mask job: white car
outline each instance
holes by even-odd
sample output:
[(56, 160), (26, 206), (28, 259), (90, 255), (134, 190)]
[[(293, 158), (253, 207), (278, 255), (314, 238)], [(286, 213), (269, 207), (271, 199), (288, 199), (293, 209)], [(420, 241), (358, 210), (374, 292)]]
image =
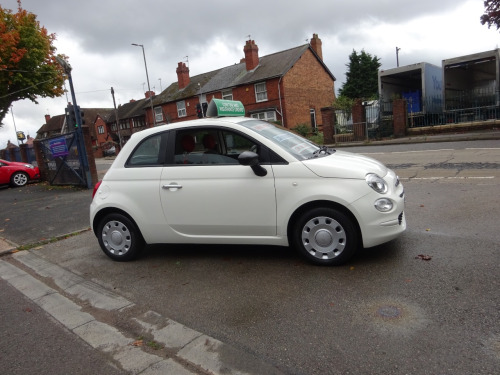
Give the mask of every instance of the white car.
[(338, 265), (346, 262), (359, 246), (372, 247), (394, 239), (406, 229), (404, 210), (404, 189), (395, 173), (379, 162), (367, 157), (318, 146), (295, 134), (266, 122), (246, 117), (216, 117), (159, 126), (133, 134), (101, 181), (96, 185), (90, 209), (90, 223), (104, 253), (114, 260), (123, 261), (134, 259), (146, 244), (168, 243), (293, 245), (308, 261), (323, 265)]

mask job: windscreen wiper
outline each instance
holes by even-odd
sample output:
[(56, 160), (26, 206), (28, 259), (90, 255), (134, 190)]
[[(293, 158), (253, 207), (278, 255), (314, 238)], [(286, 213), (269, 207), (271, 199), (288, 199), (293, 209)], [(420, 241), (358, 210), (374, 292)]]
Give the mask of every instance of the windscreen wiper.
[(310, 158), (315, 158), (319, 157), (323, 155), (328, 155), (332, 154), (337, 150), (330, 148), (329, 148), (326, 146), (321, 146), (318, 150), (314, 151), (312, 157)]

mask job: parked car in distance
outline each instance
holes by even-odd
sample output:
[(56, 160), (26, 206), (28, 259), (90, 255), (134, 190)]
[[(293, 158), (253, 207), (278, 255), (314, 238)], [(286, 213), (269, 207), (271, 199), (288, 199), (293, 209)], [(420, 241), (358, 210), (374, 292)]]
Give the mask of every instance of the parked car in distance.
[(35, 180), (40, 178), (39, 168), (27, 163), (19, 162), (13, 162), (0, 159), (0, 185), (8, 184), (13, 187), (21, 187), (25, 185), (32, 180)]
[(159, 126), (134, 133), (114, 161), (102, 180), (95, 187), (90, 210), (90, 224), (104, 253), (114, 260), (123, 261), (134, 259), (146, 244), (170, 243), (279, 245), (295, 247), (307, 260), (320, 265), (339, 265), (347, 262), (360, 246), (373, 247), (398, 237), (407, 228), (404, 213), (404, 189), (395, 173), (374, 159), (317, 145), (291, 132), (267, 122), (248, 117), (214, 117)]
[(116, 152), (116, 150), (115, 146), (111, 146), (110, 148), (103, 150), (103, 155), (106, 156), (114, 156)]

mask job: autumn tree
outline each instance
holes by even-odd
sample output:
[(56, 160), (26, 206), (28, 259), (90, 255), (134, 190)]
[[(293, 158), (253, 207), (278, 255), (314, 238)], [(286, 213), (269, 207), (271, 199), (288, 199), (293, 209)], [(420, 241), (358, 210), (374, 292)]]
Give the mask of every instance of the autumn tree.
[(339, 91), (339, 95), (352, 99), (358, 99), (356, 98), (367, 99), (376, 97), (378, 92), (378, 70), (381, 65), (378, 58), (369, 54), (362, 50), (359, 55), (354, 49), (349, 58), (349, 64), (346, 65), (348, 69), (346, 73), (346, 81), (343, 86)]
[(36, 15), (23, 9), (20, 0), (18, 0), (18, 6), (17, 13), (13, 13), (12, 10), (4, 9), (0, 4), (0, 126), (12, 103), (19, 100), (28, 99), (37, 104), (36, 97), (56, 97), (63, 94), (63, 88), (64, 78), (62, 69), (56, 60), (56, 49), (53, 45), (55, 34), (49, 34), (45, 28), (41, 26), (37, 20)]
[(481, 24), (483, 25), (487, 24), (489, 28), (494, 25), (498, 31), (500, 28), (500, 0), (485, 0), (484, 3), (485, 10), (484, 14), (480, 18)]

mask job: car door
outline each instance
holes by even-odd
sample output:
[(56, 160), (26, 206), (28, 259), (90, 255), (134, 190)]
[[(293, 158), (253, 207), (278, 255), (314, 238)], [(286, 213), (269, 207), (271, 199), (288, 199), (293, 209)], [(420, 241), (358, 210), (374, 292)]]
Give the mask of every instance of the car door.
[(1, 161), (0, 162), (0, 184), (8, 184), (10, 181), (10, 175), (9, 166)]
[(162, 170), (160, 189), (161, 200), (164, 214), (169, 225), (172, 229), (183, 236), (207, 238), (276, 236), (276, 201), (273, 171), (270, 165), (263, 165), (267, 172), (266, 176), (258, 177), (250, 167), (239, 164), (237, 158), (240, 153), (247, 150), (259, 151), (260, 145), (254, 140), (242, 134), (233, 131), (210, 128), (193, 128), (176, 132), (175, 145), (171, 144), (175, 152), (168, 165)]

